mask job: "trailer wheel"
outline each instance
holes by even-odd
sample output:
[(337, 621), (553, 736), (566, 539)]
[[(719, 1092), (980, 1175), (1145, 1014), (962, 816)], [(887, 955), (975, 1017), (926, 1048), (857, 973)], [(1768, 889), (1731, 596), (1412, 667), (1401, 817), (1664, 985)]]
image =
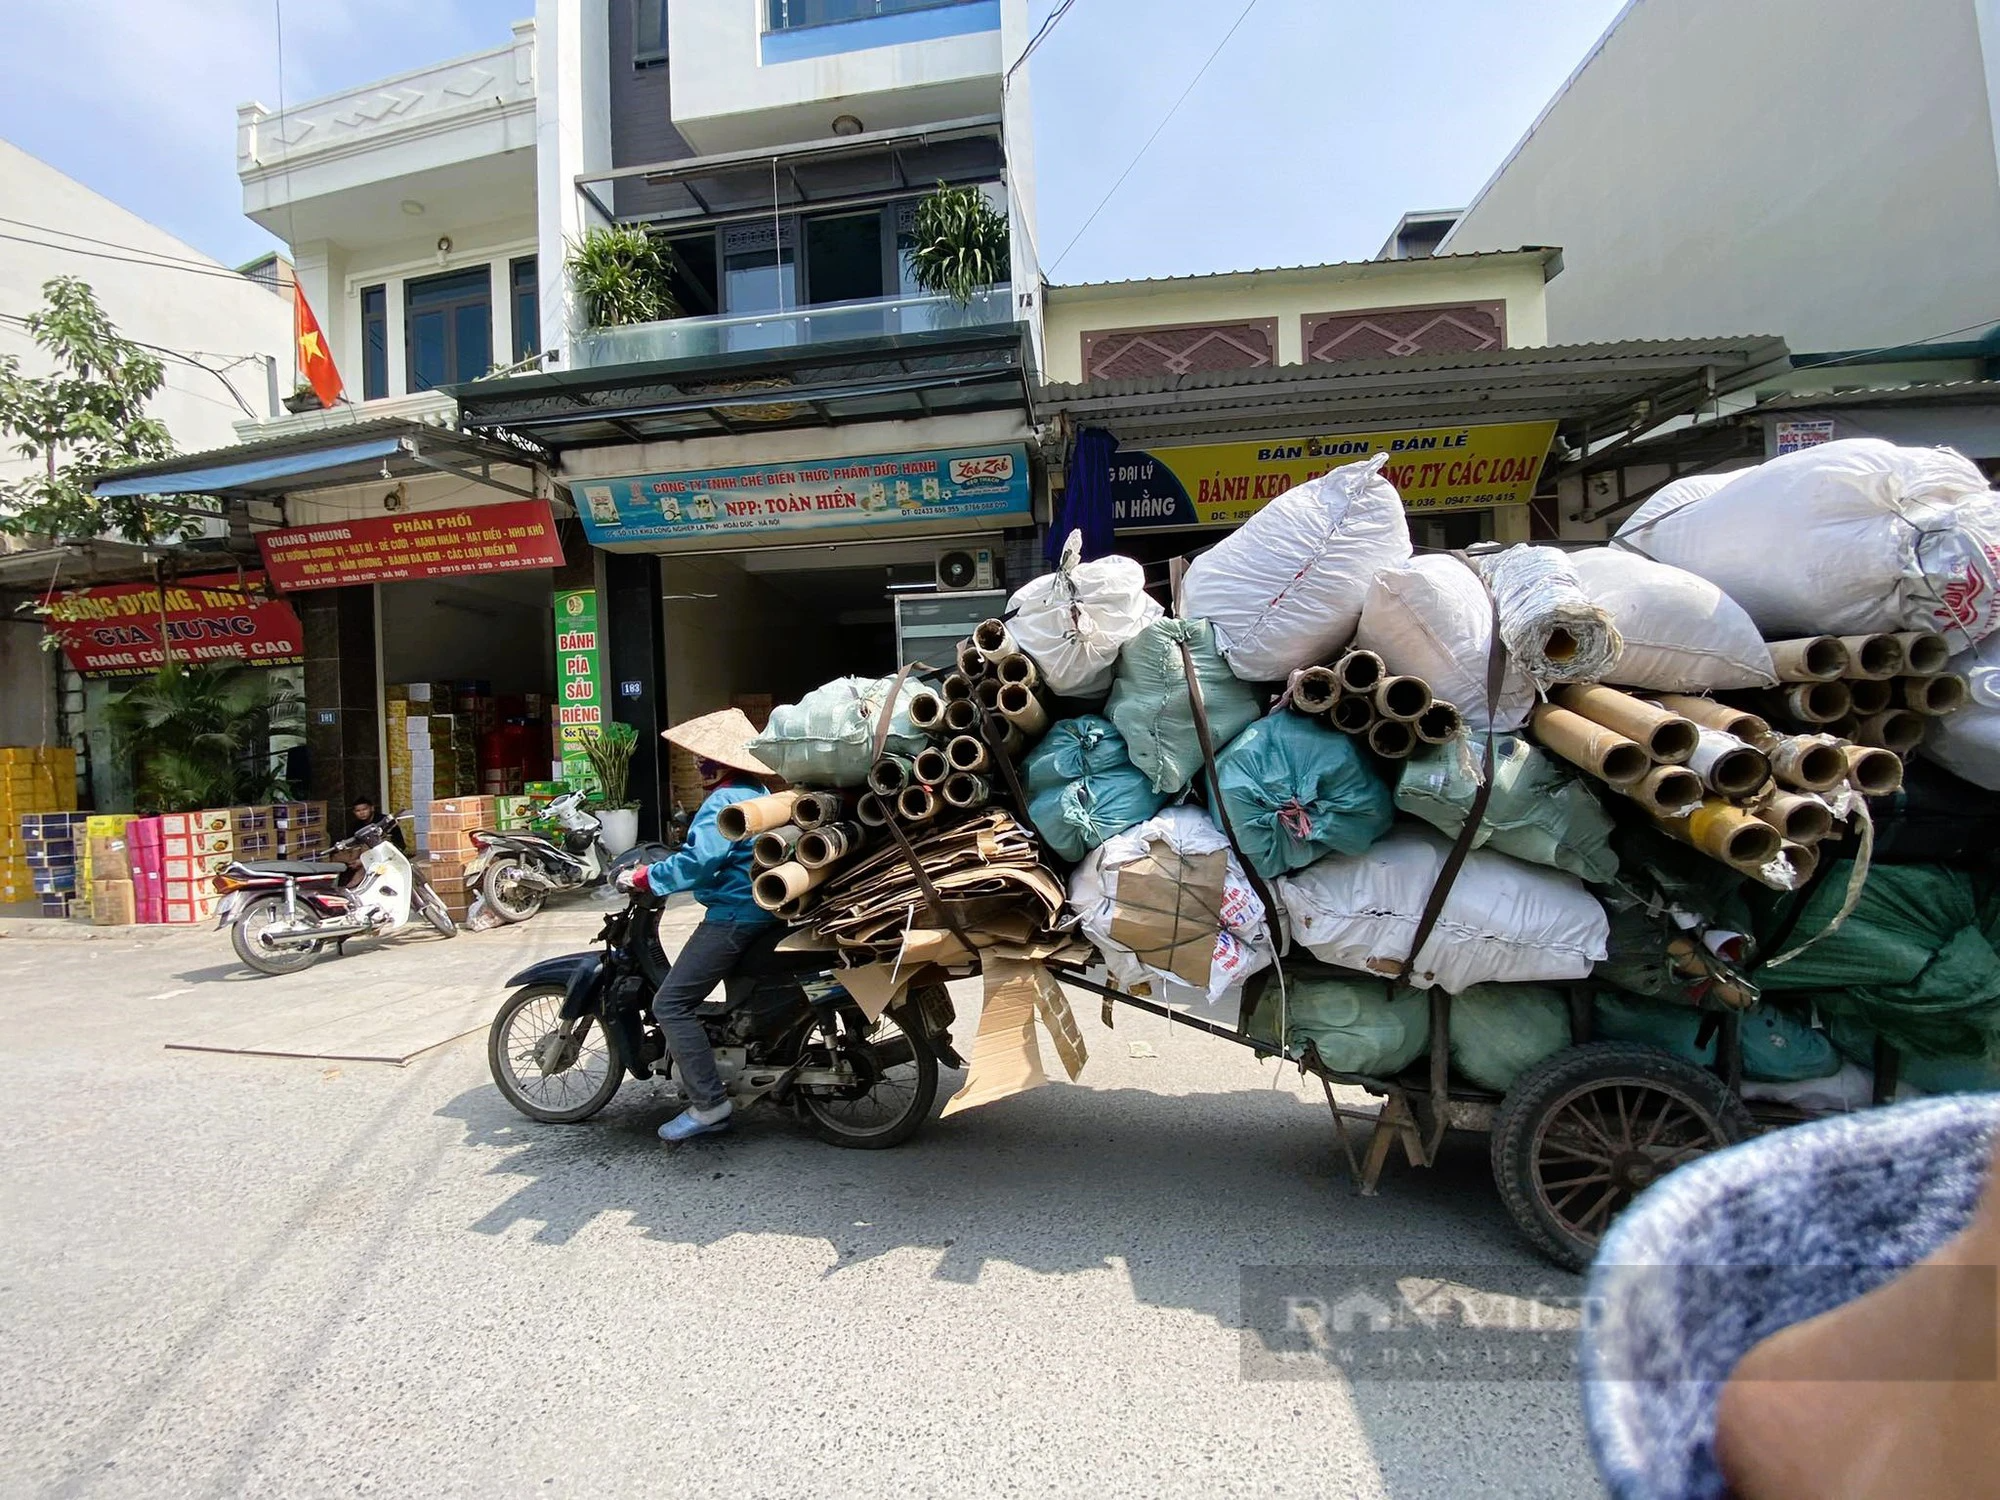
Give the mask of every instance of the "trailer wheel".
[(1567, 1048), (1525, 1072), (1504, 1098), (1494, 1121), (1490, 1144), (1493, 1177), (1507, 1209), (1525, 1235), (1549, 1258), (1575, 1272), (1587, 1267), (1608, 1225), (1642, 1189), (1686, 1161), (1749, 1137), (1756, 1128), (1746, 1108), (1715, 1075), (1655, 1047), (1604, 1041)]

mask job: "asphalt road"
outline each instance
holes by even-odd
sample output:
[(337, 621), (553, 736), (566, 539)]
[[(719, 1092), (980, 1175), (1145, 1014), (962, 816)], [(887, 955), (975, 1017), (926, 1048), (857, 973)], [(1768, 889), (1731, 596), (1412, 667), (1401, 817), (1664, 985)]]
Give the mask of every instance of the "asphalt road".
[(732, 1137), (672, 1150), (652, 1135), (670, 1110), (653, 1085), (631, 1085), (586, 1126), (539, 1127), (516, 1116), (487, 1081), (482, 1037), (463, 1038), (400, 1067), (165, 1051), (187, 1019), (259, 1004), (269, 985), (327, 994), (394, 976), (492, 989), (525, 957), (581, 945), (592, 919), (572, 912), (497, 934), (410, 940), (284, 979), (247, 979), (211, 933), (84, 941), (0, 936), (5, 1111), (0, 1116), (0, 1494), (66, 1496), (513, 1496), (1073, 1494), (1451, 1497), (1597, 1494), (1568, 1382), (1354, 1378), (1244, 1379), (1241, 1272), (1259, 1266), (1534, 1268), (1490, 1189), (1481, 1138), (1456, 1139), (1431, 1173), (1392, 1168), (1379, 1198), (1353, 1196), (1319, 1094), (1240, 1049), (1122, 1010), (1115, 1031), (1078, 1006), (1092, 1059), (1079, 1085), (1061, 1083), (935, 1123), (920, 1140), (886, 1154), (833, 1150), (768, 1106), (745, 1117)]

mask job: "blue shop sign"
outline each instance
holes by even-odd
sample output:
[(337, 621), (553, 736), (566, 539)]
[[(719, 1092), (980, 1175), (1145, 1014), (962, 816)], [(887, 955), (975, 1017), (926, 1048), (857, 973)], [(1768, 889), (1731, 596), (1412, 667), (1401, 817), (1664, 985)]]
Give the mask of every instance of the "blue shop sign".
[(1025, 444), (999, 445), (937, 452), (864, 456), (580, 482), (572, 486), (588, 536), (596, 544), (663, 542), (844, 530), (863, 534), (924, 524), (978, 522), (999, 526), (1033, 522), (1028, 457)]

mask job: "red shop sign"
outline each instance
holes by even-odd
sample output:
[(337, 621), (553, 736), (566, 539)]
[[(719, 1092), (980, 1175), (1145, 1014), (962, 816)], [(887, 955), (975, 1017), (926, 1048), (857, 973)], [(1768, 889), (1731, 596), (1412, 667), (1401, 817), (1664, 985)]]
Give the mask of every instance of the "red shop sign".
[(163, 665), (170, 650), (174, 661), (198, 664), (233, 662), (267, 665), (296, 664), (303, 659), (301, 622), (288, 602), (267, 595), (263, 572), (184, 579), (163, 589), (149, 583), (93, 586), (49, 594), (44, 600), (46, 629), (57, 637), (70, 666), (84, 676), (97, 678), (144, 675)]
[(537, 499), (269, 530), (257, 536), (271, 578), (280, 589), (288, 591), (561, 566), (564, 560), (549, 502)]

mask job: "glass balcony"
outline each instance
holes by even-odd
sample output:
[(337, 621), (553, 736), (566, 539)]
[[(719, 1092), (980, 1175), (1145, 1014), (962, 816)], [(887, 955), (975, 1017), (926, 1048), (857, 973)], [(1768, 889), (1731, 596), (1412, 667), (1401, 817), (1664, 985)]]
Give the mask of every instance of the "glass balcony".
[(977, 293), (963, 307), (944, 296), (875, 299), (810, 306), (772, 313), (694, 317), (587, 331), (574, 337), (573, 366), (588, 368), (686, 360), (760, 350), (841, 343), (872, 338), (1000, 326), (1013, 321), (1011, 288), (997, 285)]
[(975, 2), (971, 0), (766, 0), (766, 30), (775, 32), (810, 28), (923, 10), (938, 9)]

